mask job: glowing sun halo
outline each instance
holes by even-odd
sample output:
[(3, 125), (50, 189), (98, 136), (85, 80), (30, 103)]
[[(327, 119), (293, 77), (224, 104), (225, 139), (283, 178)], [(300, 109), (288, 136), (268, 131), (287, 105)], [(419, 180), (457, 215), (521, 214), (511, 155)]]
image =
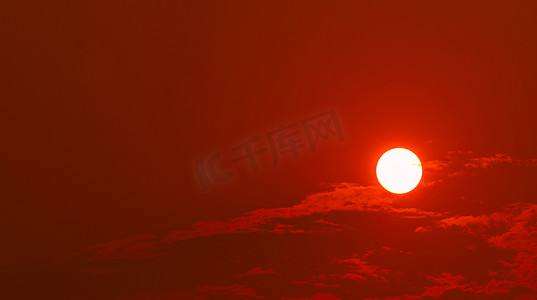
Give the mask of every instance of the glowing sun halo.
[(377, 164), (376, 173), (380, 184), (387, 190), (393, 193), (400, 194), (406, 193), (414, 189), (420, 182), (422, 175), (422, 167), (419, 159), (412, 151), (402, 148), (394, 148), (384, 153), (380, 158)]

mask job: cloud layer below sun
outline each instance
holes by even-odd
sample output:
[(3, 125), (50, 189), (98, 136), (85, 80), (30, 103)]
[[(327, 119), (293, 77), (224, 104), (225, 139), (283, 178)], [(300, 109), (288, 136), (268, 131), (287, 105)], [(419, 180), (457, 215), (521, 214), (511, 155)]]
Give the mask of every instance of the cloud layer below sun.
[[(299, 202), (288, 207), (257, 209), (228, 220), (205, 221), (161, 235), (143, 234), (87, 247), (58, 260), (55, 268), (58, 276), (88, 276), (97, 286), (112, 278), (121, 278), (117, 288), (121, 291), (136, 282), (141, 286), (137, 291), (118, 292), (126, 299), (422, 299), (430, 298), (459, 299), (477, 296), (494, 299), (531, 299), (537, 290), (537, 208), (529, 181), (506, 179), (504, 169), (528, 179), (535, 173), (537, 159), (517, 159), (505, 154), (479, 156), (471, 152), (451, 151), (442, 159), (423, 163), (425, 176), (417, 191), (403, 196), (390, 194), (378, 185), (362, 186), (352, 183), (325, 184), (325, 191), (309, 195)], [(512, 189), (520, 192), (507, 195), (494, 185), (502, 181), (502, 190)], [(148, 280), (159, 280), (158, 288), (144, 282)]]

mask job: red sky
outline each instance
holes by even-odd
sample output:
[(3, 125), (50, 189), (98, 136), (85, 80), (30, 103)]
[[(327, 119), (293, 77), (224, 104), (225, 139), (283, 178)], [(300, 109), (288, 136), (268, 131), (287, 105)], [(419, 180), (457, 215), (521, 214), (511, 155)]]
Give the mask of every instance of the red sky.
[[(265, 1), (109, 1), (103, 2), (11, 1), (0, 8), (0, 46), (2, 101), (2, 189), (1, 299), (534, 299), (537, 295), (537, 123), (534, 116), (537, 111), (537, 5), (532, 1), (449, 1), (352, 1), (335, 3), (316, 1), (269, 2)], [(395, 196), (382, 189), (375, 178), (375, 166), (382, 153), (394, 147), (407, 147), (419, 156), (424, 167), (422, 183), (412, 192)], [(330, 111), (341, 130), (318, 140), (312, 148), (304, 121)], [(217, 153), (216, 172), (230, 175), (218, 182), (211, 179), (205, 192), (195, 166), (204, 165)], [(284, 154), (273, 134), (283, 126), (300, 147)], [(233, 149), (254, 138), (256, 170)]]

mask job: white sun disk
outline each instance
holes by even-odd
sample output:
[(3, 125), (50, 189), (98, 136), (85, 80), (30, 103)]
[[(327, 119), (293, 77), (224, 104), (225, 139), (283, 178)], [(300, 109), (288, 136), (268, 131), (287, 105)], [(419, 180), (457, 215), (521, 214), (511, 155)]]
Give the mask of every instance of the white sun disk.
[(402, 148), (394, 148), (384, 153), (380, 158), (377, 164), (376, 173), (380, 184), (387, 190), (393, 193), (400, 194), (406, 193), (414, 189), (420, 182), (422, 175), (422, 167), (419, 159), (412, 151)]

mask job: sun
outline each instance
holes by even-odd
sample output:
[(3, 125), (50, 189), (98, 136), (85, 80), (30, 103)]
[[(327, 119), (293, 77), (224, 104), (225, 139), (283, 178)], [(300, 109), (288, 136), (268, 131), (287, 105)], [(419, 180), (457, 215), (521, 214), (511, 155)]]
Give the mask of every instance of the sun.
[(414, 189), (420, 182), (422, 175), (422, 167), (419, 159), (412, 151), (402, 148), (394, 148), (384, 153), (380, 158), (377, 164), (376, 173), (380, 184), (388, 191), (397, 194), (404, 194)]

